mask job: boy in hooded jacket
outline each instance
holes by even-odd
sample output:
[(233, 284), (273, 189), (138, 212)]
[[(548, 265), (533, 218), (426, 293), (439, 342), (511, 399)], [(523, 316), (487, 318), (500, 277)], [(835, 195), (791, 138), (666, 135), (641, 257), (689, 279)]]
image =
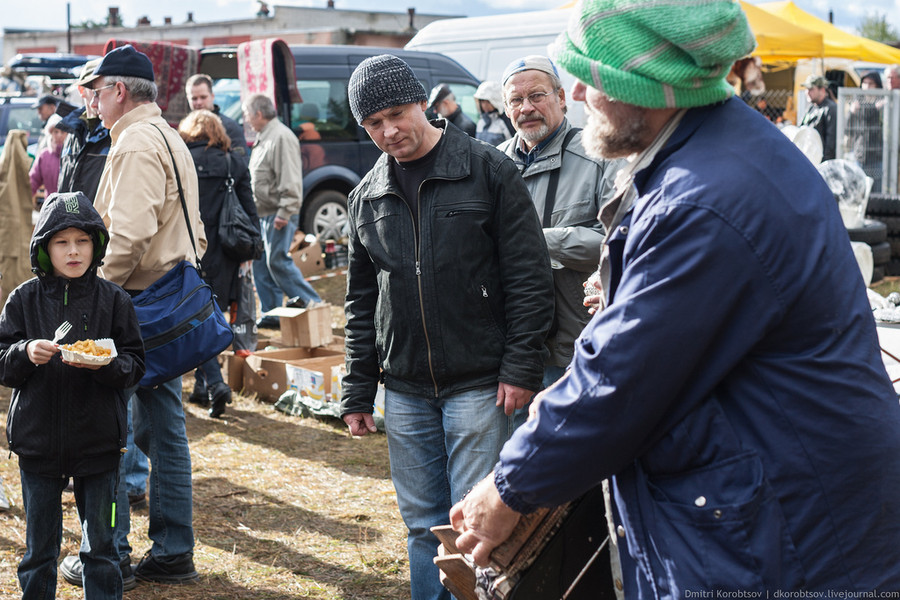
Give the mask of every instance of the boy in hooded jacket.
[[(6, 431), (10, 450), (18, 455), (26, 520), (26, 551), (17, 571), (24, 599), (54, 597), (62, 529), (61, 495), (71, 476), (74, 484), (74, 495), (82, 528), (81, 558), (86, 599), (122, 599), (124, 575), (132, 580), (130, 565), (120, 565), (113, 539), (118, 466), (126, 445), (126, 398), (122, 391), (137, 384), (145, 370), (142, 338), (130, 296), (117, 285), (96, 276), (108, 244), (109, 233), (91, 202), (82, 192), (51, 195), (44, 203), (30, 245), (32, 269), (38, 276), (20, 285), (11, 294), (0, 316), (0, 383), (13, 389)], [(106, 366), (72, 364), (61, 359), (58, 344), (52, 341), (56, 327), (67, 320), (73, 327), (58, 343), (112, 338), (118, 355)]]

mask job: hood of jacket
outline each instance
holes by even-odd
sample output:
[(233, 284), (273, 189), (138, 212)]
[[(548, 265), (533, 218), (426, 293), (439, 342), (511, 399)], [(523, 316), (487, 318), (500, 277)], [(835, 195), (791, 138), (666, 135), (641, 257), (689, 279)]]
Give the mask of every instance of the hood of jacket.
[(89, 271), (95, 271), (102, 263), (109, 241), (109, 234), (99, 214), (94, 208), (90, 200), (81, 192), (51, 194), (44, 202), (31, 239), (30, 252), (32, 271), (41, 278), (54, 273), (47, 248), (49, 241), (56, 233), (72, 227), (83, 230), (91, 236), (94, 247), (94, 255)]
[(59, 129), (71, 134), (77, 134), (81, 131), (87, 130), (89, 126), (86, 117), (82, 116), (85, 114), (85, 108), (81, 107), (72, 111), (60, 120), (56, 127)]

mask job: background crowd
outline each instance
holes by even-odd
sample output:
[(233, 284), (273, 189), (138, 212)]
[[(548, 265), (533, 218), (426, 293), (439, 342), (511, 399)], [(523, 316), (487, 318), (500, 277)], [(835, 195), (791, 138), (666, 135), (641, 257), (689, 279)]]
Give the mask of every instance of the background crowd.
[[(739, 4), (718, 0), (695, 7), (689, 24), (672, 7), (621, 0), (585, 0), (549, 56), (529, 55), (512, 60), (499, 80), (478, 87), (479, 122), (466, 118), (446, 83), (426, 92), (407, 62), (388, 54), (368, 58), (355, 68), (347, 86), (351, 112), (383, 153), (349, 198), (346, 353), (341, 415), (354, 437), (374, 433), (373, 404), (382, 383), (391, 473), (407, 534), (412, 599), (449, 600), (434, 561), (439, 543), (430, 528), (450, 523), (460, 534), (457, 545), (483, 567), (525, 513), (577, 499), (601, 485), (605, 499), (593, 509), (609, 520), (611, 542), (598, 565), (606, 576), (593, 596), (681, 598), (685, 590), (874, 590), (900, 587), (896, 490), (900, 477), (900, 406), (880, 359), (865, 291), (832, 195), (805, 155), (739, 99), (725, 79), (728, 65), (751, 52), (754, 40)], [(91, 598), (119, 598), (140, 581), (173, 584), (195, 581), (191, 466), (179, 377), (151, 388), (138, 386), (144, 357), (130, 300), (198, 249), (221, 308), (235, 316), (253, 279), (263, 314), (280, 305), (311, 307), (321, 300), (287, 255), (303, 196), (300, 141), (278, 118), (271, 99), (259, 93), (243, 99), (243, 120), (257, 135), (251, 149), (216, 107), (209, 78), (191, 78), (185, 91), (194, 110), (174, 129), (161, 116), (151, 62), (127, 44), (86, 66), (77, 83), (84, 102), (73, 119), (47, 118), (48, 144), (30, 184), (49, 192), (29, 244), (37, 277), (14, 289), (0, 319), (0, 382), (15, 389), (7, 433), (21, 470), (28, 546), (17, 571), (25, 599), (53, 595), (58, 571)], [(112, 337), (122, 350), (108, 366), (88, 370), (59, 360), (57, 342), (75, 340), (47, 315), (60, 315), (80, 327), (72, 336)], [(262, 236), (262, 255), (239, 261), (225, 254), (217, 222), (231, 193)], [(221, 418), (232, 396), (215, 359), (198, 366), (191, 399)], [(81, 551), (58, 564), (61, 496), (70, 477), (82, 525)], [(805, 119), (833, 149), (833, 109), (822, 77), (805, 82), (812, 105)], [(129, 495), (149, 503), (151, 549), (134, 565), (131, 560)], [(59, 395), (70, 395), (84, 417), (89, 399), (101, 398), (118, 417), (85, 424), (59, 418)], [(588, 119), (583, 132), (566, 119), (567, 100), (585, 101)], [(578, 78), (571, 91), (562, 88), (557, 64)], [(600, 291), (585, 299), (584, 283), (590, 276)], [(36, 431), (42, 422), (61, 423), (58, 431)]]

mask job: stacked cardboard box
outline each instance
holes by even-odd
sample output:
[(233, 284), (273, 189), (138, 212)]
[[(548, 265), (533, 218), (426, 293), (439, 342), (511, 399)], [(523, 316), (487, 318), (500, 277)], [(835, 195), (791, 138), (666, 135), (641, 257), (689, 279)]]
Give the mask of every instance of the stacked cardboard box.
[(289, 248), (289, 253), (294, 263), (302, 272), (305, 277), (309, 277), (320, 274), (325, 271), (325, 267), (321, 244), (318, 237), (310, 235), (309, 236), (298, 230), (295, 234), (294, 238)]
[[(243, 368), (243, 388), (246, 393), (255, 393), (259, 398), (274, 402), (282, 394), (293, 386), (306, 395), (311, 395), (310, 391), (322, 398), (325, 392), (316, 391), (323, 381), (324, 375), (317, 379), (305, 378), (297, 371), (325, 372), (331, 378), (331, 366), (344, 363), (344, 354), (320, 348), (286, 348), (275, 350), (263, 350), (252, 354), (244, 359)], [(304, 383), (317, 386), (312, 391), (310, 387), (300, 387)]]
[[(243, 359), (241, 367), (242, 380), (240, 384), (245, 393), (254, 393), (261, 399), (274, 402), (286, 391), (293, 388), (302, 394), (321, 400), (330, 400), (332, 396), (332, 367), (344, 363), (343, 340), (335, 341), (331, 325), (331, 306), (327, 304), (308, 309), (278, 308), (266, 314), (279, 317), (283, 348), (259, 350)], [(231, 382), (231, 369), (229, 369), (229, 385)]]

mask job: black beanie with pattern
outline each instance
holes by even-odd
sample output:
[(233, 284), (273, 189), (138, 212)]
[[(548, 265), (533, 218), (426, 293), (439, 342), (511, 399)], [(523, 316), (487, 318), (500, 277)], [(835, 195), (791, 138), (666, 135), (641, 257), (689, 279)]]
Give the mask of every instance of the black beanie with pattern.
[(355, 119), (361, 124), (364, 119), (372, 114), (388, 108), (427, 100), (425, 89), (406, 62), (388, 53), (368, 58), (359, 64), (351, 75), (348, 85), (348, 93), (351, 110)]

